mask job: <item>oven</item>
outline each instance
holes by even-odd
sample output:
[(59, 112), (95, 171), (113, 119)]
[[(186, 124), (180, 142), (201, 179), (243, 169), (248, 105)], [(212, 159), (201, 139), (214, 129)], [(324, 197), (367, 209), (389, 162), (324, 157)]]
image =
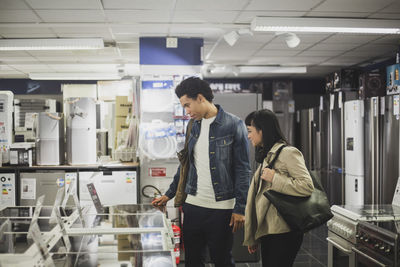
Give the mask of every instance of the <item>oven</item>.
[(361, 248), (353, 247), (352, 249), (355, 254), (355, 261), (356, 267), (395, 267), (394, 263), (386, 258), (379, 255), (379, 254), (375, 253), (372, 251), (365, 248)]
[(358, 228), (356, 238), (357, 236), (356, 246), (351, 249), (355, 252), (356, 267), (395, 267), (399, 265), (399, 234), (400, 226), (399, 221), (384, 221), (380, 222), (360, 222)]
[[(371, 247), (364, 248), (359, 245), (361, 241), (365, 241), (364, 237), (359, 235), (358, 230), (360, 223), (380, 223), (383, 225), (396, 219), (396, 217), (400, 217), (400, 207), (389, 205), (346, 205), (342, 206), (332, 205), (331, 210), (334, 216), (327, 224), (328, 228), (328, 267), (344, 267), (367, 266), (397, 266), (392, 264), (384, 257), (380, 258), (368, 252), (367, 249), (371, 249)], [(384, 255), (389, 246), (387, 243), (383, 248), (378, 247), (378, 251)], [(371, 241), (369, 238), (367, 243)]]
[(328, 235), (327, 239), (328, 243), (328, 267), (355, 267), (355, 254), (352, 249), (354, 245), (350, 242), (330, 231), (328, 231)]

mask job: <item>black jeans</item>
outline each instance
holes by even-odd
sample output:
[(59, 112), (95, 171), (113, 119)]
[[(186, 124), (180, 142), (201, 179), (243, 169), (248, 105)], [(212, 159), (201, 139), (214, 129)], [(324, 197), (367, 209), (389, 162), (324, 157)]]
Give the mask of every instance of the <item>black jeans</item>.
[(211, 209), (200, 207), (185, 203), (183, 206), (184, 217), (183, 226), (183, 237), (185, 252), (185, 267), (197, 267), (204, 266), (206, 246), (208, 246), (211, 259), (216, 267), (223, 266), (235, 266), (231, 251), (233, 243), (233, 236), (232, 229), (229, 225), (232, 213), (232, 210)]
[(261, 247), (262, 267), (288, 267), (292, 266), (298, 252), (301, 246), (303, 239), (303, 233), (297, 232), (287, 232), (289, 233), (265, 235), (261, 239)]

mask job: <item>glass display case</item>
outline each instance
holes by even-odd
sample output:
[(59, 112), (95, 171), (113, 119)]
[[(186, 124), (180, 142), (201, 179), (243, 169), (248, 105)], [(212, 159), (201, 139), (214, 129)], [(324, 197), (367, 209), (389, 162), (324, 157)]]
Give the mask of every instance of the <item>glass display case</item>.
[[(0, 266), (116, 266), (124, 266), (128, 267), (151, 266), (157, 267), (176, 266), (174, 253), (173, 234), (171, 224), (164, 213), (150, 205), (127, 205), (103, 207), (95, 209), (93, 205), (76, 208), (28, 207), (20, 207), (6, 208), (0, 211)], [(34, 212), (39, 208), (41, 212)]]

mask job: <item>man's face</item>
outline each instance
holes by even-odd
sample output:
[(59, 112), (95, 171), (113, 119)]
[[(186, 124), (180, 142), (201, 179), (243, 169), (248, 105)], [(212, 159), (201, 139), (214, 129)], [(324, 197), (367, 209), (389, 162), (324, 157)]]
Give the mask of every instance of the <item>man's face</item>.
[(204, 117), (205, 113), (206, 109), (205, 111), (204, 101), (206, 101), (204, 97), (200, 94), (199, 94), (196, 99), (193, 99), (184, 95), (179, 99), (182, 106), (185, 110), (186, 114), (190, 116), (191, 118), (196, 120), (200, 120)]

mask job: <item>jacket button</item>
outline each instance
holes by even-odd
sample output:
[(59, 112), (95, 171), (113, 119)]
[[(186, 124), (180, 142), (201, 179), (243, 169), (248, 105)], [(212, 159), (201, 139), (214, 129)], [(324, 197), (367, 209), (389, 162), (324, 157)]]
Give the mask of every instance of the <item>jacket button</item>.
[(217, 168), (215, 167), (210, 168), (213, 170)]
[(214, 136), (210, 136), (211, 140), (212, 139), (216, 138)]
[(215, 154), (215, 152), (211, 151), (210, 154)]

